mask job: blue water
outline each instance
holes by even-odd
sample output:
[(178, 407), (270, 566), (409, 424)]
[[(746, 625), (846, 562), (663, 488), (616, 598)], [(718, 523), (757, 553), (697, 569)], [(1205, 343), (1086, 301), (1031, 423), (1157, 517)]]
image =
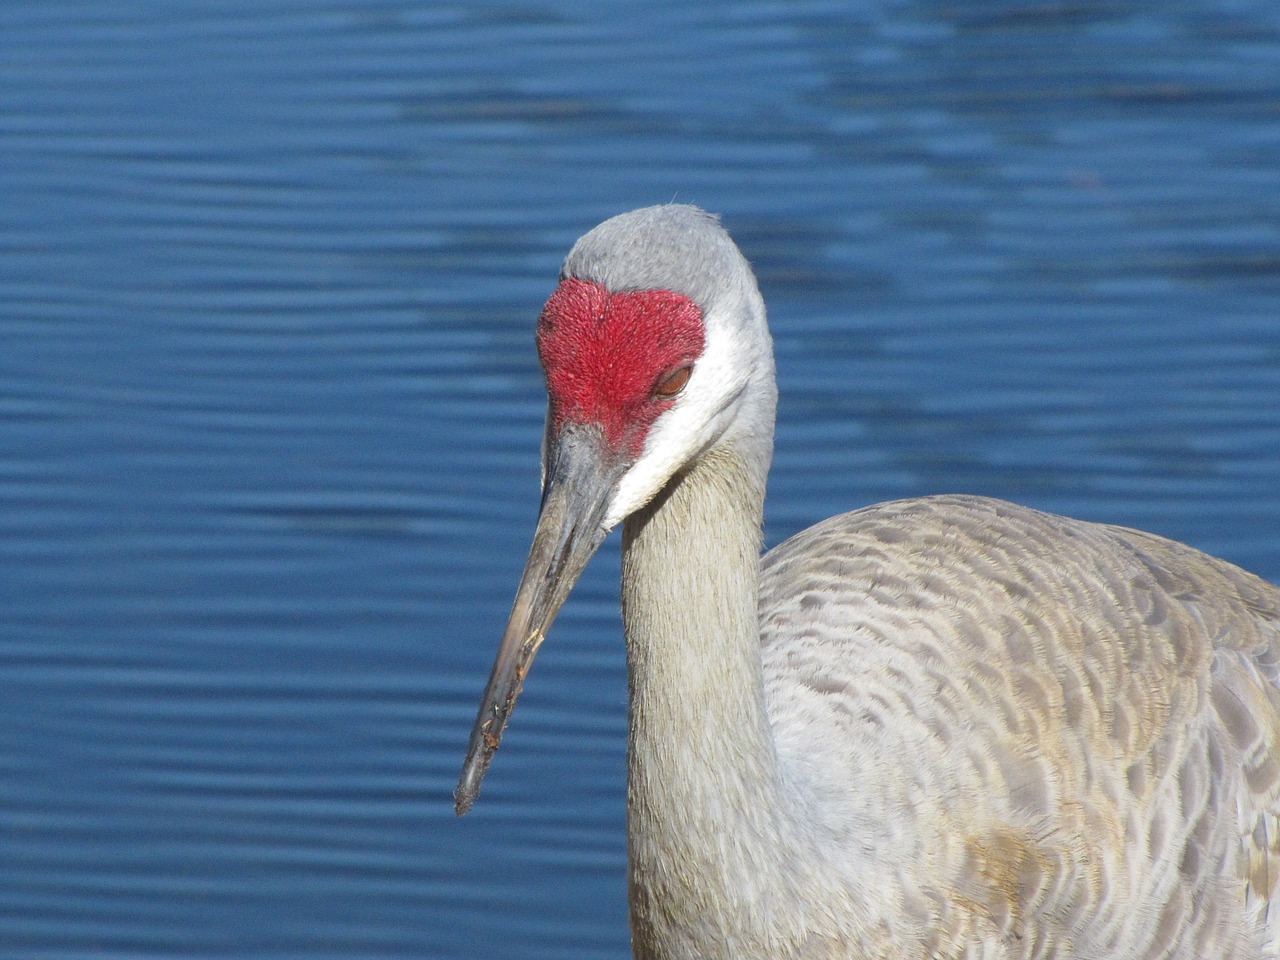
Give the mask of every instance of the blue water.
[(449, 794), (533, 525), (543, 402), (531, 326), (571, 240), (611, 213), (675, 198), (719, 211), (759, 273), (776, 339), (782, 400), (766, 537), (772, 543), (824, 516), (877, 500), (944, 491), (976, 492), (1173, 535), (1280, 581), (1280, 9), (1272, 0), (1137, 2), (600, 3), (221, 0), (17, 0), (0, 6), (0, 864), (0, 958), (620, 958), (627, 955), (623, 828), (625, 680), (617, 610), (617, 540), (593, 562), (546, 644), (476, 810), (456, 821)]

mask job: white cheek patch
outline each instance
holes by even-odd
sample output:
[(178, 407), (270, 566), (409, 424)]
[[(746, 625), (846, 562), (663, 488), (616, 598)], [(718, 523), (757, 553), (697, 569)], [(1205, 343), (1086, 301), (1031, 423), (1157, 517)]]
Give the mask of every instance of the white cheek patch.
[(622, 477), (606, 513), (603, 526), (606, 531), (650, 501), (678, 470), (720, 436), (732, 416), (735, 401), (747, 385), (750, 369), (742, 369), (732, 361), (735, 344), (723, 328), (709, 322), (707, 343), (702, 356), (695, 362), (691, 378), (672, 408), (656, 419), (649, 431), (640, 456)]

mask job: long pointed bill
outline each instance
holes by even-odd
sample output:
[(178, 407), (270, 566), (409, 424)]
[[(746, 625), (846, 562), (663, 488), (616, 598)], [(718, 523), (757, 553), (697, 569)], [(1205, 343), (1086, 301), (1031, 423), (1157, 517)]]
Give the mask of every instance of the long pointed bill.
[(625, 464), (611, 454), (594, 429), (568, 425), (548, 451), (544, 494), (533, 541), (510, 615), (478, 713), (455, 796), (456, 814), (465, 814), (474, 801), (535, 654), (556, 615), (585, 566), (607, 533), (601, 525), (609, 500)]

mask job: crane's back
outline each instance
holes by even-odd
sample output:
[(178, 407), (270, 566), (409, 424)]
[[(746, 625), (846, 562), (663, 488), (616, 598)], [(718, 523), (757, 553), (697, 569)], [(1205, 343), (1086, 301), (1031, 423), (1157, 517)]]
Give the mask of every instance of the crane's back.
[(922, 948), (944, 955), (1087, 957), (1274, 957), (1280, 955), (1280, 909), (1269, 911), (1280, 873), (1280, 589), (1225, 562), (1152, 534), (1055, 517), (992, 499), (939, 497), (884, 504), (829, 519), (775, 548), (762, 563), (760, 606), (766, 696), (782, 771), (810, 804), (815, 838), (829, 850), (856, 845), (860, 874), (832, 878), (852, 886), (874, 885), (883, 903), (900, 904), (903, 922), (930, 931)]

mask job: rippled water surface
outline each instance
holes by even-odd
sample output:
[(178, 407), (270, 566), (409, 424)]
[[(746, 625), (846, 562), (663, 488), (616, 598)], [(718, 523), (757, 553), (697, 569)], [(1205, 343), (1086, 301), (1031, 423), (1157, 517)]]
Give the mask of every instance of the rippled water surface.
[(617, 958), (627, 956), (623, 827), (625, 680), (617, 613), (617, 539), (598, 557), (555, 626), (476, 810), (455, 821), (449, 795), (533, 524), (543, 401), (531, 326), (571, 240), (608, 214), (677, 197), (718, 211), (758, 270), (776, 338), (782, 399), (767, 532), (769, 543), (829, 514), (881, 499), (943, 491), (976, 492), (1167, 533), (1280, 580), (1280, 10), (1274, 2), (1040, 2), (518, 3), (22, 0), (0, 6), (0, 957)]

